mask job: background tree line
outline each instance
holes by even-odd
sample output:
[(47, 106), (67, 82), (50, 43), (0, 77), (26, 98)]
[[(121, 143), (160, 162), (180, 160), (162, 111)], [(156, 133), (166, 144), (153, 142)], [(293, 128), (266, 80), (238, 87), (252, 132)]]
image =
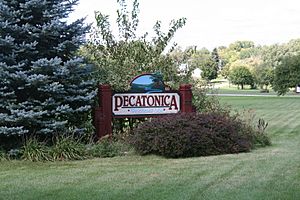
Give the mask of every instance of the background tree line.
[(253, 88), (259, 88), (264, 91), (267, 91), (268, 87), (272, 86), (274, 90), (278, 92), (278, 94), (284, 94), (291, 88), (293, 88), (300, 83), (300, 64), (299, 60), (300, 54), (300, 39), (294, 39), (287, 42), (289, 43), (260, 46), (251, 41), (237, 41), (227, 46), (221, 46), (210, 51), (206, 48), (198, 49), (196, 46), (185, 49), (177, 48), (171, 53), (171, 57), (176, 61), (178, 65), (185, 63), (188, 69), (186, 69), (187, 74), (191, 74), (195, 69), (199, 68), (201, 71), (201, 77), (208, 81), (215, 79), (219, 75), (226, 79), (229, 79), (230, 82), (239, 86), (243, 89), (245, 85), (249, 85)]

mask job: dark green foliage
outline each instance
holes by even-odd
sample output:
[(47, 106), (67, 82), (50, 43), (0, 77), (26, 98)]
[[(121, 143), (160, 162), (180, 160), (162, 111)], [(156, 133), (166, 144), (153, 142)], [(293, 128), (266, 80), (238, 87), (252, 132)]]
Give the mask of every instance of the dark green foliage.
[[(167, 52), (167, 54), (165, 54), (167, 47), (170, 47), (170, 41), (174, 36), (177, 30), (181, 28), (185, 25), (186, 19), (182, 18), (171, 21), (169, 29), (166, 33), (162, 31), (162, 23), (159, 21), (156, 22), (153, 28), (154, 29), (155, 37), (148, 39), (148, 32), (139, 37), (137, 34), (137, 30), (139, 23), (139, 4), (137, 0), (132, 1), (132, 6), (128, 5), (126, 0), (117, 0), (120, 7), (117, 11), (118, 16), (116, 22), (119, 31), (117, 36), (115, 36), (112, 30), (108, 15), (106, 15), (100, 12), (95, 12), (95, 17), (97, 26), (94, 31), (92, 31), (90, 42), (82, 48), (80, 53), (88, 60), (95, 65), (96, 69), (95, 75), (98, 82), (110, 84), (115, 91), (125, 91), (129, 89), (129, 83), (132, 78), (143, 73), (153, 73), (159, 71), (164, 75), (164, 81), (168, 81), (174, 84), (174, 79), (178, 81), (177, 67)], [(132, 7), (132, 11), (128, 9)]]
[(55, 139), (54, 144), (51, 149), (50, 152), (51, 155), (54, 160), (80, 160), (85, 158), (85, 146), (84, 144), (80, 142), (80, 140), (71, 135), (66, 135), (64, 136), (57, 136)]
[(211, 56), (213, 60), (217, 65), (218, 66), (219, 66), (220, 60), (220, 58), (218, 53), (218, 49), (216, 48), (215, 47), (211, 53)]
[(218, 66), (216, 62), (211, 58), (208, 58), (210, 59), (206, 61), (203, 66), (200, 66), (201, 72), (202, 70), (201, 75), (201, 77), (204, 79), (209, 81), (213, 79), (217, 78), (218, 72)]
[(181, 114), (169, 116), (161, 118), (156, 118), (142, 124), (134, 131), (134, 135), (132, 141), (133, 146), (135, 147), (136, 151), (143, 155), (148, 154), (156, 154), (168, 157), (181, 157), (202, 156), (222, 154), (232, 153), (247, 152), (252, 148), (253, 130), (248, 126), (238, 119), (222, 113), (205, 113), (201, 114), (192, 113), (188, 114)]
[(2, 135), (0, 133), (0, 149), (2, 149), (6, 151), (9, 151), (10, 149), (19, 148), (23, 145), (23, 141), (21, 137), (17, 135), (10, 135), (12, 136)]
[(248, 68), (243, 66), (239, 66), (231, 70), (229, 74), (229, 79), (232, 83), (237, 85), (241, 85), (241, 89), (244, 89), (244, 85), (253, 85), (254, 83), (254, 81), (253, 76)]
[(0, 147), (0, 161), (3, 161), (7, 159), (6, 152), (2, 149)]
[(20, 135), (36, 133), (46, 135), (50, 135), (62, 131), (68, 127), (73, 126), (81, 130), (86, 119), (90, 111), (92, 100), (95, 94), (93, 81), (90, 81), (90, 68), (85, 64), (81, 58), (74, 57), (75, 52), (84, 41), (84, 35), (88, 31), (89, 27), (85, 25), (83, 19), (78, 20), (69, 24), (65, 21), (73, 7), (78, 1), (59, 0), (55, 1), (46, 0), (44, 1), (28, 0), (16, 1), (0, 0), (0, 115), (0, 134), (5, 136)]
[(201, 50), (195, 53), (192, 58), (192, 65), (197, 65), (193, 67), (200, 68), (201, 70), (201, 77), (207, 81), (217, 78), (218, 74), (219, 66), (219, 56), (217, 51), (215, 48), (211, 53), (206, 49), (201, 49)]
[[(274, 76), (274, 70), (270, 67), (263, 65), (258, 65), (254, 70), (254, 72), (255, 82), (259, 85), (262, 92), (267, 91), (268, 86), (273, 82)], [(264, 87), (265, 85), (265, 89)]]
[(60, 135), (55, 138), (52, 144), (47, 144), (38, 140), (37, 138), (33, 138), (27, 139), (23, 146), (19, 149), (12, 149), (6, 153), (4, 150), (0, 150), (0, 160), (15, 159), (19, 159), (26, 160), (34, 162), (47, 161), (61, 161), (80, 160), (88, 158), (99, 157), (109, 157), (122, 156), (132, 152), (132, 148), (127, 142), (115, 139), (107, 138), (103, 138), (96, 143), (92, 142), (88, 143), (84, 143), (81, 138), (74, 137), (74, 135), (67, 134), (65, 135)]
[(274, 90), (280, 95), (284, 95), (285, 93), (289, 91), (289, 88), (294, 87), (296, 87), (296, 85), (300, 84), (300, 55), (296, 55), (298, 56), (287, 56), (283, 58), (280, 65), (276, 67), (274, 80), (272, 85)]
[(41, 142), (40, 142), (35, 138), (31, 138), (27, 140), (21, 150), (21, 154), (22, 154), (21, 158), (25, 160), (34, 161), (47, 161), (51, 160), (51, 157), (49, 151), (49, 147), (45, 144)]
[(209, 112), (216, 112), (229, 113), (230, 111), (230, 109), (228, 107), (221, 105), (217, 96), (213, 95), (207, 95), (207, 94), (209, 91), (209, 89), (207, 85), (198, 85), (197, 87), (193, 87), (193, 98), (192, 102), (194, 107), (195, 107), (197, 112), (202, 112), (200, 113)]
[(6, 155), (8, 159), (20, 159), (21, 157), (21, 151), (22, 150), (18, 149), (14, 148), (16, 149), (10, 149), (9, 152), (8, 150)]

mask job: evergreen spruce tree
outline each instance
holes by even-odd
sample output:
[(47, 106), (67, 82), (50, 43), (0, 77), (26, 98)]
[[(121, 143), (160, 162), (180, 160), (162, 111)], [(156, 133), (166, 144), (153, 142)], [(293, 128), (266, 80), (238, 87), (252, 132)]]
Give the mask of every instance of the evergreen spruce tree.
[(221, 62), (218, 52), (217, 48), (214, 48), (211, 54), (213, 60), (216, 64), (216, 68), (218, 70), (216, 71), (221, 70)]
[(84, 34), (88, 31), (89, 27), (84, 24), (84, 19), (80, 19), (72, 23), (67, 23), (67, 17), (72, 11), (78, 0), (0, 0), (0, 136), (5, 136), (29, 134), (33, 133), (51, 135), (55, 133), (59, 133), (69, 127), (75, 127), (79, 131), (90, 110), (92, 100), (95, 95), (94, 84), (90, 77), (90, 69), (81, 58), (74, 56), (75, 52), (84, 41)]

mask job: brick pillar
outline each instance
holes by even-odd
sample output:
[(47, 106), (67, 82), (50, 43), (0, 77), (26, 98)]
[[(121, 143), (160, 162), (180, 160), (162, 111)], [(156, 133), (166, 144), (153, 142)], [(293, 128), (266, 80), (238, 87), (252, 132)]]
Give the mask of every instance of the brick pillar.
[(98, 93), (99, 107), (95, 109), (95, 122), (96, 134), (98, 139), (106, 135), (112, 135), (112, 101), (111, 103), (112, 92), (111, 87), (108, 85), (99, 85), (98, 89)]
[(179, 91), (181, 98), (181, 112), (184, 113), (189, 113), (194, 111), (192, 104), (192, 95), (191, 84), (183, 84), (181, 85), (180, 86)]

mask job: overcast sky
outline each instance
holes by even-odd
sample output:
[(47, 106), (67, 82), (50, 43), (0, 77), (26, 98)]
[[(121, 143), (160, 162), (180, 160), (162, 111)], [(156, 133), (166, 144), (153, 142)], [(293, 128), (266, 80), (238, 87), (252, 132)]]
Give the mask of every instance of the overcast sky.
[[(151, 32), (153, 26), (157, 20), (162, 21), (163, 27), (168, 28), (169, 20), (187, 17), (187, 24), (180, 30), (176, 34), (174, 41), (184, 48), (192, 45), (196, 45), (200, 48), (205, 47), (209, 49), (219, 46), (226, 46), (231, 43), (238, 40), (251, 40), (260, 45), (288, 42), (291, 39), (300, 38), (300, 0), (139, 0), (140, 6), (140, 20), (139, 29), (142, 34), (144, 31)], [(87, 16), (87, 22), (94, 22), (94, 11), (98, 11), (111, 16), (111, 23), (114, 24), (116, 17), (116, 12), (118, 5), (115, 0), (80, 0), (79, 5), (75, 8), (75, 12), (71, 15), (71, 19)], [(128, 4), (131, 4), (132, 0), (127, 0)]]

